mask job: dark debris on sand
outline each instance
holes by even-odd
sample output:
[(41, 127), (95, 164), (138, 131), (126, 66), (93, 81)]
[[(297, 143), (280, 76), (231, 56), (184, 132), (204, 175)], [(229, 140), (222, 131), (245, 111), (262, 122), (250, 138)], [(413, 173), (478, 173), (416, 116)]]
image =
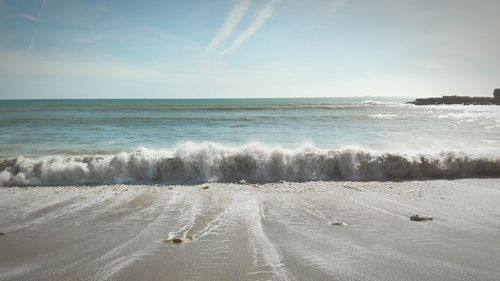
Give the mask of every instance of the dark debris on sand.
[(167, 239), (163, 240), (163, 242), (170, 243), (178, 244), (190, 242), (193, 240), (193, 237), (189, 235), (185, 235), (187, 236), (180, 236), (174, 237), (170, 239)]
[(410, 218), (411, 221), (419, 221), (417, 222), (426, 221), (431, 221), (435, 218), (428, 216), (416, 215), (412, 215)]
[(337, 226), (347, 226), (348, 224), (344, 222), (340, 222), (336, 221), (335, 222), (331, 222), (330, 225)]

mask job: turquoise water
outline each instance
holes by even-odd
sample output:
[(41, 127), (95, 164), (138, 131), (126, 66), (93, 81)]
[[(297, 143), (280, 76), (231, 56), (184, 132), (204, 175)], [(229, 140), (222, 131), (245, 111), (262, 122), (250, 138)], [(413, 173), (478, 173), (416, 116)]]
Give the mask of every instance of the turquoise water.
[(172, 147), (187, 141), (198, 142), (206, 141), (224, 144), (242, 144), (253, 142), (291, 147), (307, 143), (324, 148), (337, 148), (354, 145), (384, 151), (408, 151), (447, 150), (451, 149), (481, 151), (500, 150), (499, 113), (496, 107), (419, 107), (402, 104), (410, 98), (388, 99), (346, 98), (325, 99), (249, 99), (193, 100), (46, 100), (0, 101), (0, 157), (49, 155), (54, 154), (87, 154), (129, 151), (142, 147), (159, 149)]
[[(36, 163), (64, 163), (74, 161), (87, 165), (84, 174), (92, 165), (78, 158), (84, 156), (116, 158), (120, 155), (141, 155), (150, 166), (157, 168), (159, 158), (165, 159), (197, 157), (201, 159), (200, 153), (205, 153), (204, 159), (195, 167), (208, 165), (208, 175), (199, 181), (220, 180), (217, 175), (210, 174), (212, 169), (220, 169), (219, 158), (242, 153), (260, 163), (279, 151), (286, 151), (285, 155), (298, 155), (308, 150), (327, 158), (330, 153), (348, 150), (358, 153), (391, 153), (406, 157), (423, 154), (435, 157), (441, 153), (453, 153), (474, 158), (483, 157), (496, 161), (500, 155), (500, 106), (417, 106), (406, 104), (412, 98), (318, 98), (314, 99), (275, 99), (149, 100), (8, 100), (0, 101), (0, 159), (17, 159), (15, 164), (2, 164), (3, 174), (10, 182), (15, 175), (31, 176), (29, 171), (22, 173), (22, 169), (36, 169)], [(361, 161), (353, 160), (353, 170), (359, 169)], [(144, 178), (153, 177), (155, 172), (148, 171)], [(132, 175), (131, 180), (143, 179)], [(313, 161), (309, 166), (320, 165)], [(353, 175), (346, 178), (357, 178)]]

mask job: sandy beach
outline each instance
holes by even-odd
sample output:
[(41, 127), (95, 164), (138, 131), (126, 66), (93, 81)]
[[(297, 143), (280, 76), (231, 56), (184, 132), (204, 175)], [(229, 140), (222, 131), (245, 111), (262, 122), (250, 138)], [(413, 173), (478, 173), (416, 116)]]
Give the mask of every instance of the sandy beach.
[[(0, 188), (0, 280), (496, 280), (500, 279), (500, 179), (466, 179), (450, 181), (368, 182), (337, 182), (281, 183), (260, 185), (244, 184), (211, 184), (192, 186), (160, 186), (116, 185), (108, 186)], [(409, 217), (416, 214), (434, 217), (432, 221), (412, 222)]]

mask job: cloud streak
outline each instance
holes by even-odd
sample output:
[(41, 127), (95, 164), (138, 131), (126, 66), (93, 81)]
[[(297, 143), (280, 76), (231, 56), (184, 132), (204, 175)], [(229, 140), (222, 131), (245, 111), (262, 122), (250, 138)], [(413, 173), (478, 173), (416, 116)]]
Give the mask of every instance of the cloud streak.
[(40, 20), (40, 18), (27, 14), (22, 14), (21, 16), (25, 19), (32, 22), (39, 22)]
[(212, 50), (216, 48), (227, 38), (231, 35), (246, 13), (251, 4), (252, 0), (240, 0), (231, 10), (226, 16), (223, 24), (218, 30), (216, 34), (209, 45), (205, 48), (205, 54), (209, 53)]
[(332, 13), (332, 14), (336, 12), (344, 6), (349, 0), (336, 0), (334, 1), (333, 1), (330, 7), (330, 13)]
[(253, 36), (259, 29), (263, 27), (272, 16), (276, 5), (280, 0), (270, 0), (264, 7), (257, 15), (251, 25), (240, 34), (233, 42), (229, 47), (220, 53), (221, 58), (226, 55), (226, 54), (235, 50), (242, 44)]
[(35, 30), (32, 36), (29, 44), (27, 53), (30, 54), (34, 46), (36, 39), (38, 31), (36, 30)]
[(38, 14), (38, 18), (41, 18), (44, 6), (46, 5), (47, 1), (48, 0), (42, 0), (42, 1)]
[(40, 21), (41, 20), (42, 12), (43, 14), (43, 9), (47, 2), (47, 0), (42, 0), (37, 16), (35, 16), (27, 14), (22, 14), (21, 16), (25, 19), (29, 21), (36, 22)]
[[(38, 13), (38, 15), (36, 18), (31, 16), (25, 15), (23, 15), (26, 19), (31, 21), (38, 22), (41, 20), (42, 12), (43, 14), (43, 9), (47, 2), (47, 0), (42, 0)], [(33, 48), (34, 47), (38, 32), (38, 27), (36, 27), (35, 31), (34, 31), (29, 44), (27, 53), (30, 54)]]

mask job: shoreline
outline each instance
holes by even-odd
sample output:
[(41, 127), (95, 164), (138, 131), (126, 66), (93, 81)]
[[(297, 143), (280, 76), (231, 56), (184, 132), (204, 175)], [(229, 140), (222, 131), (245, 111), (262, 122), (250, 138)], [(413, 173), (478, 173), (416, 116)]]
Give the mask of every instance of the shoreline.
[[(0, 256), (0, 280), (67, 280), (154, 280), (160, 278), (170, 280), (354, 280), (498, 280), (500, 255), (499, 212), (496, 204), (500, 199), (500, 178), (399, 182), (322, 182), (255, 184), (207, 184), (192, 186), (140, 186), (122, 185), (67, 187), (0, 187), (0, 233), (0, 252), (8, 254)], [(410, 220), (411, 215), (432, 216), (432, 221), (415, 222)]]

